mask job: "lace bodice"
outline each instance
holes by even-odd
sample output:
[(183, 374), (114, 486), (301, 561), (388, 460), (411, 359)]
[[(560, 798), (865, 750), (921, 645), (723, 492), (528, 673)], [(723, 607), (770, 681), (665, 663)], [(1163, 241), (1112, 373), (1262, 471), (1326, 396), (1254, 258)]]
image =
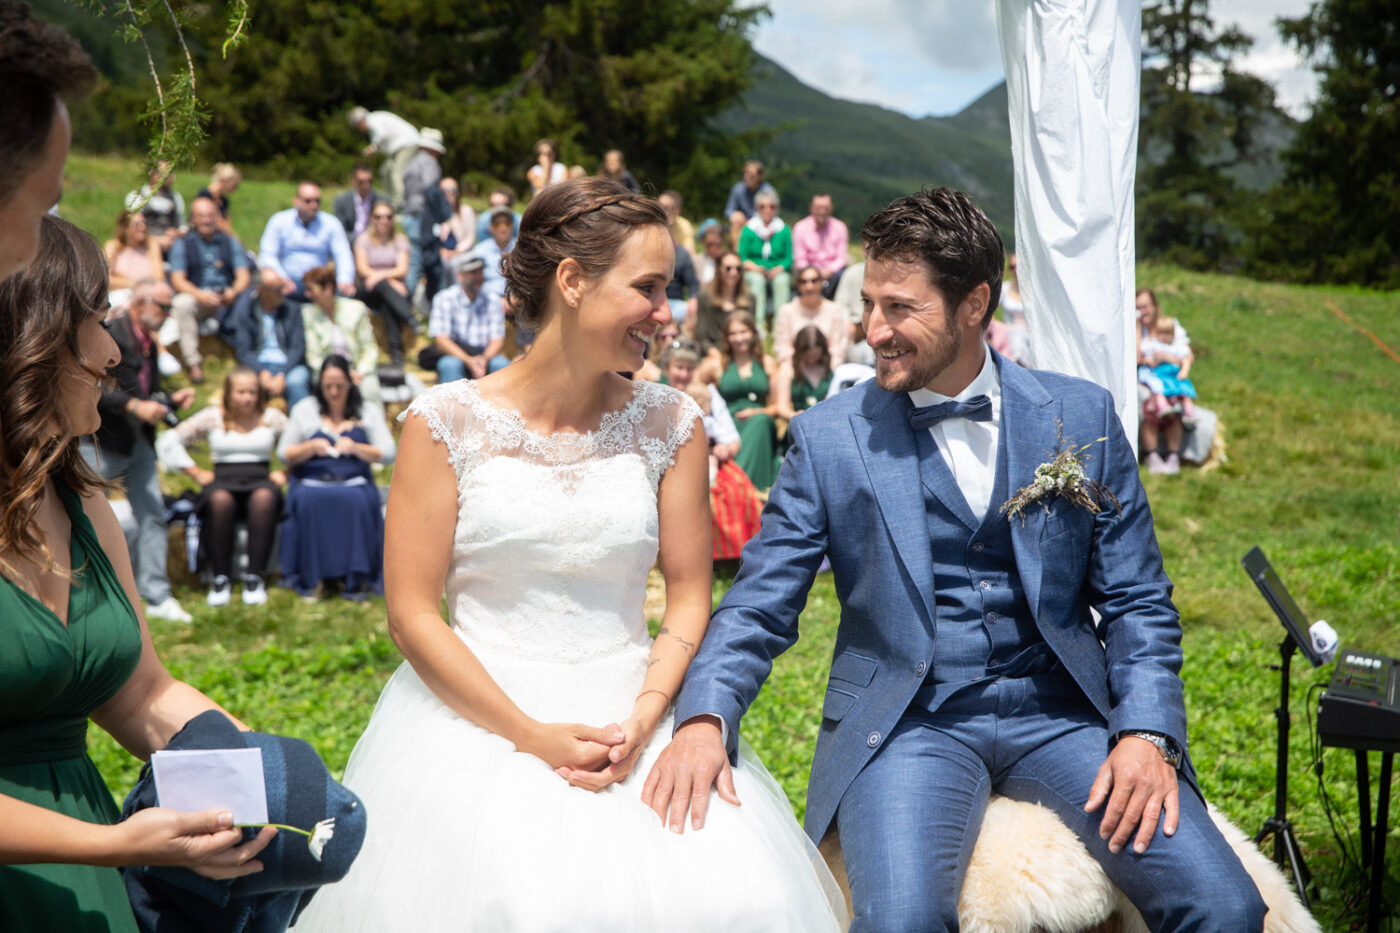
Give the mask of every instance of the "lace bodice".
[(667, 387), (638, 381), (626, 406), (606, 414), (593, 432), (543, 435), (530, 431), (519, 414), (484, 400), (473, 381), (460, 380), (435, 387), (417, 398), (404, 415), (422, 416), (435, 439), (443, 444), (457, 478), (458, 515), (446, 588), (451, 622), (468, 644), (478, 651), (523, 659), (574, 662), (607, 655), (648, 641), (643, 609), (647, 573), (656, 559), (658, 543), (657, 490), (678, 449), (690, 438), (699, 409), (687, 396)]

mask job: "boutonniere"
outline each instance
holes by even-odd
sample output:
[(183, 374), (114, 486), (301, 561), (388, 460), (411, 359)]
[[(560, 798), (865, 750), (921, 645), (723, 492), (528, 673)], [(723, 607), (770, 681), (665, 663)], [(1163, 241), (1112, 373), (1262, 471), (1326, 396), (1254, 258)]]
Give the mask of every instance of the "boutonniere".
[(1020, 489), (1000, 507), (1000, 513), (1025, 520), (1025, 508), (1037, 503), (1048, 512), (1050, 499), (1058, 495), (1094, 514), (1101, 512), (1110, 503), (1113, 508), (1121, 510), (1121, 505), (1112, 492), (1103, 484), (1088, 478), (1083, 465), (1090, 457), (1084, 453), (1092, 444), (1106, 441), (1106, 436), (1077, 447), (1071, 441), (1067, 444), (1063, 436), (1063, 426), (1057, 420), (1057, 452), (1052, 459), (1036, 467), (1033, 481)]

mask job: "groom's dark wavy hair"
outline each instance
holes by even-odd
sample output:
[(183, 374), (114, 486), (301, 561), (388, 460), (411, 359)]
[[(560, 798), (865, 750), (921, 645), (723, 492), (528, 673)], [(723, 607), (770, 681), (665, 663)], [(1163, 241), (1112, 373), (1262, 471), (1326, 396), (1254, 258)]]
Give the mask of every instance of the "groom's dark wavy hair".
[(898, 199), (870, 217), (860, 231), (867, 259), (884, 259), (921, 263), (926, 269), (931, 281), (951, 307), (956, 307), (974, 288), (985, 282), (990, 290), (988, 306), (981, 325), (986, 327), (999, 303), (1004, 262), (1004, 245), (997, 229), (965, 193), (940, 186)]

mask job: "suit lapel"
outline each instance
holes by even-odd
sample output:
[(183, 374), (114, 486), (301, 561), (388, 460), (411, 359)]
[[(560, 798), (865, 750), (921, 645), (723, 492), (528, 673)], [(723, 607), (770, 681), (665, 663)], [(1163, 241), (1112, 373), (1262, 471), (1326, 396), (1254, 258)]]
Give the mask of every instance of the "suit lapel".
[[(896, 551), (919, 592), (929, 623), (934, 619), (932, 562), (927, 522), (927, 511), (921, 491), (921, 457), (907, 413), (911, 406), (906, 395), (882, 392), (871, 395), (875, 402), (866, 409), (852, 414), (849, 419), (876, 500)], [(941, 456), (933, 449), (933, 457)]]
[[(1002, 397), (1001, 414), (1007, 473), (1006, 494), (1008, 498), (1033, 480), (1036, 467), (1054, 457), (1057, 451), (1060, 404), (1041, 385), (1018, 366), (993, 353), (1001, 375)], [(1045, 567), (1039, 544), (1046, 512), (1037, 504), (1023, 511), (1024, 519), (1006, 516), (1010, 523), (1013, 549), (1028, 605), (1037, 617), (1042, 576)], [(991, 508), (1000, 509), (1002, 502), (992, 502)]]
[(928, 430), (914, 432), (918, 451), (921, 481), (926, 488), (947, 507), (972, 531), (977, 531), (978, 523), (961, 489), (947, 464), (944, 456)]

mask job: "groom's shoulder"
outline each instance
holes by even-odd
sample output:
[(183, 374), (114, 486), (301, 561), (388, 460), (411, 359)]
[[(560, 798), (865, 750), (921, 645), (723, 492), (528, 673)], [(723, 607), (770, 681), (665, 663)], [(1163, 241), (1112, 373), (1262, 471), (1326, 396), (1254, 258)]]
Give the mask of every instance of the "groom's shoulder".
[(1023, 394), (1034, 396), (1043, 393), (1042, 397), (1076, 405), (1089, 405), (1100, 411), (1103, 405), (1114, 407), (1112, 394), (1101, 386), (1087, 379), (1054, 371), (1022, 368), (1013, 363), (1006, 363), (1010, 367), (1016, 367), (1003, 375), (1003, 386), (1009, 382), (1022, 389)]

